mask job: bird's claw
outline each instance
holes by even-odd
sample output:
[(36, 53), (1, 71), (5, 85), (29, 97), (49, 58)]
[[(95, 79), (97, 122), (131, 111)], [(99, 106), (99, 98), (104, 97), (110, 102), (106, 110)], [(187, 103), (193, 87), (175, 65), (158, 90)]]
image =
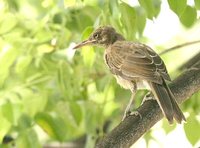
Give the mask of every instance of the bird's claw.
[(139, 116), (140, 118), (141, 119), (142, 119), (142, 115), (137, 111), (132, 111), (128, 110), (130, 111), (125, 111), (124, 115), (123, 116), (122, 120), (123, 122), (125, 118), (129, 116)]
[(147, 93), (143, 99), (141, 104), (142, 104), (147, 101), (151, 100), (155, 100), (155, 98), (151, 95), (153, 94), (149, 93), (148, 94)]

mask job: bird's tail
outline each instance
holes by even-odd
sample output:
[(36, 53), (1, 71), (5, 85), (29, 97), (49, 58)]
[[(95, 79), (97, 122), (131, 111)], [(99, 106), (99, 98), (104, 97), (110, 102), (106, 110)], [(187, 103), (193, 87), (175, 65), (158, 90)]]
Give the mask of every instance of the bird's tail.
[(183, 119), (185, 122), (186, 120), (176, 101), (174, 96), (169, 88), (166, 83), (164, 79), (163, 80), (163, 85), (152, 82), (149, 82), (149, 84), (156, 99), (163, 113), (167, 119), (170, 124), (172, 124), (174, 119), (179, 123), (181, 123)]

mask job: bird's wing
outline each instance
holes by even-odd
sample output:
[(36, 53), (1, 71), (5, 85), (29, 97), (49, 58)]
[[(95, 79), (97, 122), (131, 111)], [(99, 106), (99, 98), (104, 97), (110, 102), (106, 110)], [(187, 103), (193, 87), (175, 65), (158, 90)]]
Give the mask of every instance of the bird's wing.
[(110, 51), (106, 54), (107, 61), (106, 59), (108, 65), (112, 72), (126, 79), (132, 79), (137, 78), (157, 83), (162, 84), (162, 77), (167, 80), (171, 80), (170, 79), (163, 61), (162, 60), (151, 48), (143, 44), (139, 43), (130, 42), (124, 41), (120, 41), (115, 43), (110, 47)]

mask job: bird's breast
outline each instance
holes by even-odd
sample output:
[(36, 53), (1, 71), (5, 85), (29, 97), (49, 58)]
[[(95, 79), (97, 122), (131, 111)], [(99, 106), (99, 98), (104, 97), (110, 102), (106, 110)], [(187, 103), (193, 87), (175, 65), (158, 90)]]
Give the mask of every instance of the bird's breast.
[(131, 81), (124, 79), (120, 76), (119, 75), (115, 75), (115, 77), (117, 81), (118, 84), (125, 89), (130, 89), (131, 90), (133, 86), (133, 83)]
[(133, 79), (132, 81), (128, 80), (125, 79), (118, 75), (115, 75), (115, 77), (117, 81), (117, 83), (125, 89), (129, 89), (132, 90), (134, 86), (133, 82), (134, 83), (135, 83), (137, 87), (137, 89), (142, 89), (142, 90), (146, 89), (150, 90), (151, 89), (147, 81), (145, 80)]

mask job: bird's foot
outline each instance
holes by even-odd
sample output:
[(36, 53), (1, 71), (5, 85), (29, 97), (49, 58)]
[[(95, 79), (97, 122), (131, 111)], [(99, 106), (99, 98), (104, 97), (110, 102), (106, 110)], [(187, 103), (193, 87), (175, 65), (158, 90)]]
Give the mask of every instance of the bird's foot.
[(130, 111), (125, 111), (124, 115), (123, 116), (122, 120), (123, 122), (125, 118), (129, 116), (139, 116), (140, 118), (141, 119), (142, 119), (142, 115), (137, 111), (132, 111), (128, 110)]
[(147, 93), (144, 97), (141, 104), (142, 104), (146, 101), (151, 100), (155, 100), (155, 99), (151, 93)]

